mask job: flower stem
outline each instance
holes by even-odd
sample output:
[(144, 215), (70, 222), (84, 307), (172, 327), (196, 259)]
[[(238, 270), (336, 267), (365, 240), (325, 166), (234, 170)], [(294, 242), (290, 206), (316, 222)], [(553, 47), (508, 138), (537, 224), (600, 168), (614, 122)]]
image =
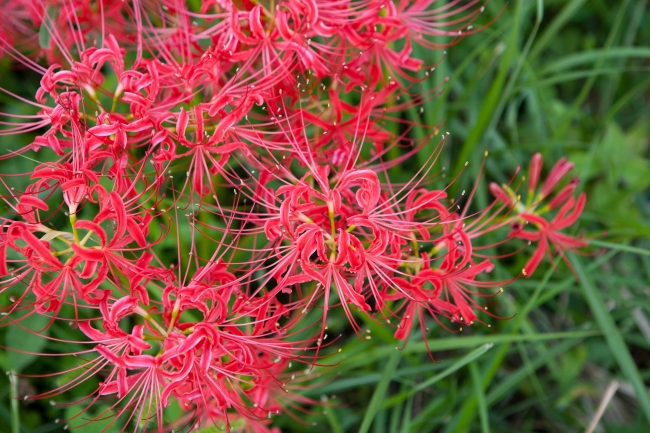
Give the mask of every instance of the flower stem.
[(68, 248), (60, 251), (56, 251), (51, 254), (55, 257), (56, 257), (67, 254), (73, 252), (73, 250), (72, 248)]
[(11, 423), (12, 433), (20, 433), (20, 416), (19, 412), (18, 389), (18, 381), (16, 375), (12, 369), (9, 373), (10, 388), (11, 404)]
[(76, 213), (71, 213), (69, 217), (69, 219), (72, 229), (73, 235), (75, 242), (75, 243), (79, 244), (80, 243), (80, 239), (77, 230), (75, 226), (77, 220)]
[(331, 230), (331, 236), (334, 238), (336, 234), (334, 210), (328, 202), (328, 213), (330, 222)]
[(167, 330), (167, 334), (171, 334), (174, 328), (176, 320), (178, 316), (180, 309), (180, 299), (176, 299), (174, 306), (172, 311), (171, 318), (168, 329)]
[(135, 313), (141, 316), (146, 320), (150, 322), (161, 334), (161, 335), (165, 337), (168, 335), (166, 330), (145, 310), (141, 307), (136, 307), (134, 310)]

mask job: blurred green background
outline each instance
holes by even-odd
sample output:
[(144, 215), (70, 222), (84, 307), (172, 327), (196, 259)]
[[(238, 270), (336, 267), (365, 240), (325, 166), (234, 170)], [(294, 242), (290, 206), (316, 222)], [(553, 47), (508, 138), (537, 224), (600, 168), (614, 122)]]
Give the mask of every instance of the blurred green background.
[[(374, 339), (361, 342), (353, 336), (340, 341), (342, 352), (332, 357), (333, 369), (316, 369), (311, 373), (318, 385), (304, 394), (328, 403), (294, 419), (284, 414), (273, 421), (286, 432), (561, 432), (588, 431), (621, 433), (650, 431), (650, 400), (646, 387), (650, 379), (650, 195), (649, 132), (650, 124), (650, 35), (648, 1), (568, 0), (522, 0), (509, 3), (493, 0), (487, 5), (481, 23), (501, 14), (490, 27), (450, 48), (422, 91), (450, 77), (441, 95), (425, 104), (423, 117), (429, 125), (445, 123), (441, 130), (451, 132), (451, 142), (443, 152), (443, 163), (450, 173), (457, 173), (468, 159), (471, 163), (454, 188), (471, 187), (485, 150), (489, 150), (485, 178), (503, 183), (538, 150), (545, 156), (545, 171), (563, 155), (574, 162), (589, 200), (577, 231), (595, 239), (592, 256), (571, 257), (576, 275), (558, 259), (556, 271), (545, 262), (532, 279), (519, 279), (502, 294), (487, 301), (490, 310), (509, 321), (482, 317), (491, 327), (475, 326), (459, 335), (432, 329), (428, 343), (438, 363), (432, 362), (417, 330), (405, 351), (396, 351), (392, 331), (367, 322)], [(66, 377), (43, 379), (18, 378), (14, 386), (23, 433), (42, 433), (64, 429), (53, 420), (70, 418), (81, 406), (64, 407), (22, 398), (66, 383)], [(35, 375), (64, 370), (78, 361), (27, 355), (1, 350), (1, 368)], [(0, 343), (23, 350), (54, 352), (64, 351), (59, 343), (39, 339), (16, 327), (0, 328)], [(11, 402), (9, 377), (0, 376), (0, 432), (10, 432)], [(3, 86), (37, 87), (19, 71), (3, 70)], [(494, 270), (495, 278), (506, 278), (526, 260), (517, 257)], [(98, 424), (77, 427), (85, 422), (79, 418), (69, 423), (72, 431), (86, 433), (102, 431)], [(26, 171), (11, 161), (0, 161), (1, 173)], [(56, 338), (68, 338), (71, 329), (56, 325), (48, 331)], [(20, 112), (25, 108), (2, 96), (3, 111)], [(475, 199), (479, 205), (490, 201), (483, 181)], [(17, 137), (0, 137), (0, 148), (15, 148)], [(90, 394), (97, 384), (89, 381), (75, 391), (76, 395)], [(421, 49), (416, 55), (432, 63), (440, 59)], [(34, 330), (44, 323), (25, 323)], [(588, 430), (593, 420), (599, 420), (595, 430)]]

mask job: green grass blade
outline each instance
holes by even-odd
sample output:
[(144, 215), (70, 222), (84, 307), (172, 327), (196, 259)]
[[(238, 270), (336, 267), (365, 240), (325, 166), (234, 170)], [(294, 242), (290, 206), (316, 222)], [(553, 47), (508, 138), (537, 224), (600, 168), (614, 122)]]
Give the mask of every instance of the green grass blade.
[[(568, 112), (565, 114), (563, 123), (555, 130), (554, 137), (558, 139), (566, 136), (574, 119), (580, 113), (580, 108), (588, 96), (596, 80), (596, 75), (588, 77), (579, 94), (575, 99)], [(614, 24), (611, 29), (604, 46), (604, 51), (594, 66), (594, 70), (598, 70), (602, 68), (605, 61), (605, 56), (612, 48), (613, 43), (619, 30), (623, 23), (625, 12), (629, 4), (629, 0), (626, 0), (619, 8)]]
[(481, 379), (479, 369), (476, 362), (472, 362), (469, 366), (471, 376), (474, 387), (474, 390), (477, 401), (479, 412), (479, 417), (481, 425), (481, 433), (490, 433), (489, 421), (486, 398)]
[(402, 428), (401, 432), (403, 433), (407, 433), (411, 431), (411, 427), (412, 419), (411, 420), (413, 405), (413, 400), (412, 398), (408, 399), (404, 412), (402, 424)]
[(19, 411), (18, 388), (18, 379), (14, 372), (10, 370), (9, 375), (10, 386), (11, 406), (11, 429), (12, 433), (20, 433), (20, 416)]
[(569, 258), (580, 280), (581, 285), (585, 298), (591, 309), (596, 321), (603, 331), (605, 339), (609, 346), (613, 355), (626, 378), (629, 380), (635, 391), (641, 409), (648, 422), (650, 422), (650, 397), (647, 391), (638, 369), (623, 338), (606, 306), (604, 301), (599, 291), (591, 282), (582, 266), (580, 259), (572, 253)]
[(629, 253), (641, 255), (650, 256), (650, 250), (636, 247), (628, 245), (596, 240), (591, 240), (588, 242), (592, 245), (599, 246), (610, 249)]
[(485, 344), (466, 355), (438, 374), (413, 387), (406, 392), (395, 396), (383, 402), (381, 407), (384, 408), (390, 407), (404, 400), (413, 395), (430, 387), (434, 384), (447, 377), (466, 365), (473, 362), (494, 346), (491, 344)]
[(326, 407), (324, 413), (326, 418), (333, 433), (344, 433), (344, 432), (336, 414), (334, 407)]
[[(546, 289), (553, 272), (550, 268), (545, 274), (540, 282), (537, 286), (534, 293), (518, 316), (513, 320), (513, 324), (509, 331), (511, 335), (516, 335), (529, 313), (535, 306), (544, 303), (540, 300), (542, 291)], [(447, 426), (445, 432), (449, 432), (456, 426), (460, 432), (468, 429), (473, 418), (478, 404), (476, 397), (471, 396), (465, 402), (459, 412), (459, 422), (455, 424), (451, 423)], [(511, 343), (506, 343), (498, 350), (489, 366), (484, 371), (482, 377), (482, 384), (483, 390), (487, 388), (495, 376), (509, 349)]]
[[(601, 335), (601, 331), (591, 330), (578, 331), (530, 334), (495, 335), (464, 337), (448, 338), (433, 341), (430, 345), (432, 351), (436, 351), (467, 348), (474, 347), (485, 344), (499, 344), (521, 342), (528, 342), (545, 341), (561, 339), (569, 339), (591, 337)], [(415, 343), (404, 348), (404, 353), (425, 353), (427, 349), (424, 343)]]
[[(309, 389), (304, 392), (305, 395), (312, 395), (326, 394), (340, 392), (347, 389), (357, 388), (365, 385), (374, 384), (380, 381), (382, 377), (381, 373), (368, 373), (366, 374), (354, 374), (340, 378), (331, 383), (328, 383), (315, 389)], [(396, 379), (411, 376), (418, 374), (425, 374), (435, 370), (439, 370), (442, 368), (437, 364), (432, 363), (411, 367), (407, 367), (395, 371), (392, 378)], [(337, 377), (342, 371), (336, 371)]]
[[(537, 305), (542, 305), (558, 295), (562, 292), (570, 288), (575, 285), (575, 277), (572, 275), (560, 283), (555, 284), (539, 297), (539, 301)], [(607, 262), (615, 257), (619, 253), (614, 250), (610, 250), (601, 256), (593, 260), (587, 267), (587, 271), (591, 272), (598, 268), (602, 264)]]
[(403, 352), (398, 350), (393, 349), (394, 351), (387, 363), (382, 374), (381, 379), (376, 387), (367, 409), (358, 433), (367, 433), (376, 415), (380, 408), (389, 384), (402, 356)]
[(540, 71), (540, 76), (563, 71), (585, 64), (595, 63), (603, 59), (607, 60), (614, 59), (634, 59), (632, 58), (646, 59), (650, 57), (650, 47), (615, 47), (607, 49), (605, 48), (582, 51), (577, 53), (568, 55), (551, 62)]
[(558, 33), (581, 7), (586, 0), (573, 0), (565, 6), (562, 10), (546, 28), (531, 51), (530, 56), (531, 60), (535, 59), (546, 47), (550, 43), (555, 40)]
[(517, 384), (523, 380), (531, 373), (535, 370), (545, 366), (550, 360), (563, 353), (580, 343), (580, 340), (572, 340), (560, 343), (537, 358), (530, 363), (509, 374), (507, 378), (495, 386), (487, 395), (487, 402), (488, 406), (494, 405), (507, 393), (514, 388)]
[(455, 163), (453, 173), (460, 173), (472, 154), (472, 151), (475, 146), (484, 136), (495, 114), (497, 106), (501, 100), (508, 75), (513, 62), (514, 54), (517, 48), (517, 41), (519, 36), (520, 22), (519, 18), (521, 14), (522, 7), (520, 3), (517, 3), (512, 29), (509, 42), (501, 60), (497, 74), (483, 103), (476, 123), (471, 130), (460, 151)]
[[(628, 17), (629, 21), (627, 24), (627, 31), (623, 40), (622, 45), (626, 47), (633, 46), (635, 40), (642, 23), (643, 22), (644, 12), (647, 8), (648, 0), (640, 0), (632, 10)], [(617, 89), (621, 80), (621, 75), (616, 75), (611, 77), (604, 88), (599, 109), (599, 113), (606, 113), (609, 107), (611, 107), (615, 96), (615, 92)], [(617, 66), (624, 66), (626, 62), (622, 58), (617, 62)]]

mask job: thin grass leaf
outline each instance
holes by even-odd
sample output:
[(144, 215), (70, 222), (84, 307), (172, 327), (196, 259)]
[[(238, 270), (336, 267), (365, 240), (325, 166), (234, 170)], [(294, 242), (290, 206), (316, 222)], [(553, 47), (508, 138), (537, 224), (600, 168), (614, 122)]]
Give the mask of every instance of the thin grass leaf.
[(474, 387), (474, 391), (477, 401), (479, 412), (479, 417), (481, 425), (481, 429), (482, 433), (490, 433), (489, 420), (485, 393), (481, 381), (479, 369), (476, 362), (472, 362), (469, 366), (470, 373)]
[(367, 409), (358, 433), (367, 433), (374, 420), (376, 415), (380, 408), (389, 384), (402, 356), (403, 351), (394, 350), (394, 352), (390, 357), (382, 373), (382, 377), (375, 390)]
[(402, 411), (404, 407), (403, 403), (393, 407), (390, 413), (390, 418), (389, 433), (399, 433), (399, 426), (402, 415)]
[(412, 430), (401, 430), (404, 432), (411, 432), (409, 431), (417, 432), (421, 431), (425, 425), (435, 427), (435, 423), (431, 421), (434, 416), (444, 410), (445, 403), (452, 403), (456, 400), (451, 396), (440, 396), (442, 397), (435, 398), (424, 408), (410, 424)]
[(564, 71), (584, 64), (595, 63), (602, 59), (608, 60), (613, 59), (631, 59), (633, 58), (646, 59), (650, 57), (650, 47), (640, 47), (614, 47), (609, 49), (603, 48), (583, 51), (565, 56), (550, 62), (540, 71), (540, 75), (545, 75)]
[[(601, 331), (595, 330), (588, 330), (584, 331), (578, 331), (532, 334), (493, 335), (466, 337), (460, 337), (436, 340), (430, 343), (431, 350), (437, 351), (475, 347), (486, 344), (502, 344), (520, 342), (537, 342), (561, 339), (569, 339), (593, 337), (601, 335)], [(407, 346), (404, 350), (405, 353), (426, 353), (427, 349), (424, 343), (418, 343)], [(382, 353), (387, 353), (389, 348), (381, 348)]]
[(613, 68), (589, 69), (573, 71), (558, 74), (545, 79), (524, 83), (516, 87), (514, 91), (522, 91), (530, 89), (536, 89), (544, 87), (550, 87), (555, 85), (578, 80), (595, 76), (603, 76), (607, 75), (612, 76), (618, 76), (623, 73), (628, 72), (634, 72), (642, 74), (650, 71), (650, 68), (644, 67), (630, 67), (623, 66)]
[(52, 23), (57, 19), (59, 8), (55, 6), (47, 6), (46, 11), (45, 18), (41, 24), (39, 30), (38, 39), (40, 48), (47, 50), (51, 48), (52, 30), (51, 32)]
[(331, 429), (332, 433), (342, 433), (344, 432), (338, 419), (336, 415), (335, 411), (333, 407), (329, 407), (324, 410), (324, 413)]
[(605, 241), (589, 240), (591, 245), (599, 246), (610, 249), (629, 253), (650, 256), (650, 250), (623, 244), (614, 243)]
[[(648, 0), (639, 0), (635, 7), (630, 10), (630, 14), (628, 18), (627, 31), (623, 40), (622, 45), (626, 47), (633, 46), (635, 40), (643, 19), (645, 11), (647, 7)], [(615, 96), (615, 92), (619, 85), (622, 75), (613, 75), (606, 84), (604, 88), (599, 109), (599, 113), (605, 113), (612, 104)], [(619, 59), (617, 62), (617, 66), (624, 66), (626, 62), (626, 59)]]
[(546, 365), (552, 359), (567, 351), (581, 343), (580, 339), (562, 342), (538, 357), (530, 363), (521, 367), (513, 372), (509, 373), (507, 378), (501, 382), (495, 385), (493, 389), (487, 394), (487, 405), (491, 406), (499, 402), (504, 395), (513, 390), (516, 385), (527, 377), (532, 372)]
[[(546, 28), (531, 51), (529, 57), (531, 61), (537, 58), (548, 45), (555, 40), (557, 35), (560, 31), (573, 17), (577, 11), (579, 11), (583, 4), (587, 0), (573, 0), (565, 6), (562, 10)], [(539, 9), (539, 2), (538, 4), (538, 11)]]
[(612, 353), (623, 373), (633, 386), (641, 409), (647, 421), (650, 422), (650, 397), (633, 358), (623, 338), (606, 306), (604, 301), (599, 291), (593, 284), (582, 266), (581, 261), (576, 255), (570, 253), (569, 258), (580, 280), (581, 285), (585, 298), (594, 316), (596, 321), (603, 331), (605, 339), (610, 347)]
[[(510, 333), (515, 335), (526, 319), (530, 311), (537, 305), (541, 305), (541, 293), (547, 286), (553, 273), (553, 269), (549, 269), (545, 274), (536, 289), (533, 295), (528, 301), (526, 305), (520, 313), (514, 320)], [(482, 386), (485, 390), (495, 376), (507, 354), (511, 343), (508, 343), (499, 348), (493, 360), (486, 370), (482, 373), (483, 381)], [(472, 395), (465, 402), (460, 411), (457, 424), (453, 424), (454, 427), (458, 427), (460, 432), (466, 430), (469, 426), (475, 415), (476, 408), (478, 404), (476, 397)], [(449, 425), (445, 432), (451, 432)]]
[(383, 402), (381, 406), (383, 408), (387, 408), (407, 399), (409, 397), (432, 386), (434, 384), (447, 377), (461, 368), (477, 359), (493, 347), (493, 344), (485, 344), (466, 355), (438, 374), (411, 388), (406, 392), (395, 396)]
[[(566, 136), (574, 119), (578, 114), (583, 103), (589, 95), (597, 76), (594, 75), (589, 77), (584, 84), (567, 113), (563, 117), (563, 122), (554, 132), (554, 137), (558, 139)], [(605, 42), (602, 54), (594, 66), (595, 71), (601, 69), (605, 61), (605, 56), (612, 48), (613, 43), (625, 17), (625, 11), (629, 4), (629, 0), (626, 0), (620, 7), (614, 23)]]
[(519, 16), (520, 18), (522, 8), (521, 3), (517, 3), (515, 17), (512, 21), (512, 29), (509, 42), (501, 60), (497, 74), (483, 103), (477, 120), (469, 135), (465, 141), (461, 149), (456, 161), (453, 172), (458, 173), (462, 170), (471, 155), (474, 148), (484, 135), (494, 116), (498, 105), (503, 95), (503, 91), (509, 71), (513, 61), (519, 35), (520, 23)]
[[(380, 372), (360, 375), (356, 374), (352, 377), (347, 377), (339, 378), (333, 382), (324, 385), (314, 389), (309, 389), (305, 390), (304, 395), (313, 395), (328, 394), (334, 392), (339, 392), (348, 389), (356, 388), (365, 385), (373, 384), (379, 382), (383, 376)], [(393, 379), (397, 379), (414, 375), (426, 373), (433, 371), (443, 369), (439, 364), (431, 363), (397, 370), (393, 375)], [(333, 374), (340, 375), (341, 371), (340, 369)]]
[(12, 433), (20, 433), (20, 417), (19, 406), (18, 379), (14, 372), (10, 370), (9, 375), (10, 386), (11, 408), (11, 429)]
[(402, 428), (401, 432), (403, 433), (407, 433), (411, 431), (411, 422), (412, 422), (411, 418), (413, 407), (413, 398), (409, 398), (407, 401), (405, 410), (404, 411), (403, 419), (402, 424)]

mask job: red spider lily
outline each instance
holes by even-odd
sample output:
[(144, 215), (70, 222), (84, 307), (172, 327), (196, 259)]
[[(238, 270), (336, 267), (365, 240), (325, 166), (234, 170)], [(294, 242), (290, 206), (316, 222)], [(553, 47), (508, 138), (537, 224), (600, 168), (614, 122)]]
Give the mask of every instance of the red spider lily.
[[(9, 15), (9, 24), (0, 35), (0, 44), (5, 45), (6, 53), (12, 57), (17, 58), (27, 55), (32, 59), (44, 54), (49, 65), (73, 58), (69, 53), (74, 50), (83, 51), (86, 43), (95, 44), (109, 34), (115, 35), (121, 40), (130, 40), (135, 33), (135, 26), (129, 26), (123, 15), (129, 4), (115, 0), (107, 0), (97, 4), (91, 0), (51, 0), (45, 1), (20, 0), (16, 1), (2, 1), (1, 8)], [(44, 27), (49, 33), (48, 41), (39, 40), (39, 33)], [(112, 18), (107, 21), (107, 16)]]
[[(394, 15), (405, 28), (411, 38), (417, 43), (431, 49), (442, 49), (459, 42), (462, 37), (479, 32), (483, 28), (473, 28), (472, 24), (483, 11), (487, 2), (482, 0), (473, 0), (465, 2), (455, 0), (443, 5), (436, 5), (434, 0), (420, 0), (412, 2), (400, 0), (394, 11), (390, 16)], [(444, 44), (433, 42), (425, 38), (425, 36), (444, 36), (453, 37), (452, 41)]]
[[(489, 273), (500, 256), (484, 256), (486, 234), (511, 225), (509, 236), (538, 243), (523, 272), (529, 277), (552, 245), (560, 254), (587, 244), (560, 232), (575, 223), (585, 204), (584, 194), (574, 199), (577, 179), (559, 186), (573, 165), (562, 158), (539, 188), (542, 156), (532, 158), (527, 201), (523, 205), (509, 186), (490, 186), (498, 201), (471, 214), (473, 192), (454, 198), (433, 168), (447, 134), (411, 179), (396, 183), (392, 168), (407, 162), (439, 133), (434, 127), (401, 118), (438, 93), (439, 86), (422, 95), (413, 90), (429, 76), (415, 46), (442, 49), (483, 28), (470, 28), (479, 18), (484, 2), (455, 0), (439, 6), (435, 1), (313, 0), (182, 2), (51, 0), (6, 4), (13, 26), (0, 30), (0, 53), (40, 75), (40, 85), (33, 98), (25, 98), (6, 88), (0, 91), (33, 109), (28, 115), (2, 114), (3, 135), (31, 135), (27, 145), (0, 157), (6, 159), (38, 152), (33, 173), (0, 176), (7, 212), (0, 220), (0, 291), (16, 296), (3, 323), (15, 327), (15, 312), (29, 308), (56, 321), (71, 310), (86, 350), (73, 353), (90, 357), (73, 370), (78, 376), (39, 397), (56, 396), (97, 375), (102, 380), (86, 406), (111, 397), (113, 403), (94, 419), (112, 418), (123, 431), (146, 424), (153, 430), (221, 425), (251, 432), (274, 432), (272, 417), (284, 412), (301, 422), (298, 413), (317, 403), (290, 391), (305, 386), (292, 369), (292, 362), (315, 365), (336, 338), (327, 339), (328, 318), (334, 312), (344, 314), (359, 335), (358, 315), (380, 323), (397, 318), (396, 339), (408, 340), (416, 314), (425, 340), (429, 315), (438, 323), (474, 323), (485, 290), (511, 281), (494, 281)], [(175, 421), (166, 420), (166, 407), (175, 399), (185, 413)], [(431, 131), (423, 140), (411, 138), (414, 126)]]
[[(206, 186), (205, 177), (208, 184), (212, 181), (209, 174), (224, 173), (223, 167), (226, 163), (230, 154), (238, 150), (249, 154), (247, 146), (244, 142), (236, 140), (228, 130), (247, 113), (246, 106), (240, 106), (236, 111), (222, 118), (215, 128), (211, 136), (204, 128), (203, 109), (198, 106), (193, 109), (194, 117), (195, 138), (192, 143), (185, 138), (189, 120), (189, 114), (182, 109), (179, 115), (176, 128), (180, 143), (184, 147), (188, 148), (187, 152), (177, 156), (178, 159), (191, 154), (192, 160), (189, 171), (192, 177), (192, 184), (195, 191), (201, 195), (213, 194), (217, 188), (213, 185)], [(252, 102), (247, 103), (249, 110)], [(229, 136), (226, 141), (225, 135)]]
[(586, 202), (586, 196), (583, 192), (578, 198), (577, 203), (574, 197), (570, 197), (550, 222), (538, 215), (526, 213), (521, 214), (521, 218), (528, 223), (533, 224), (537, 229), (536, 233), (522, 228), (514, 228), (509, 236), (526, 240), (532, 242), (538, 242), (536, 251), (526, 264), (522, 272), (525, 276), (530, 277), (538, 266), (545, 254), (550, 255), (550, 247), (553, 246), (566, 262), (565, 251), (571, 251), (588, 245), (588, 242), (562, 233), (559, 231), (567, 228), (575, 223), (583, 210)]
[[(73, 298), (78, 297), (89, 303), (96, 303), (95, 292), (98, 286), (104, 279), (100, 277), (97, 283), (88, 284), (86, 280), (93, 274), (84, 269), (78, 269), (81, 264), (80, 259), (68, 262), (64, 265), (53, 255), (48, 242), (42, 241), (35, 236), (25, 224), (17, 222), (9, 226), (2, 249), (5, 256), (7, 248), (22, 255), (25, 259), (25, 264), (9, 274), (6, 268), (2, 269), (3, 283), (3, 290), (25, 283), (26, 287), (18, 299), (22, 301), (31, 292), (35, 297), (35, 307), (39, 313), (58, 312), (62, 304), (70, 294)], [(21, 304), (14, 304), (13, 309)]]
[[(531, 160), (528, 185), (528, 197), (525, 205), (519, 202), (512, 191), (508, 187), (502, 188), (495, 184), (491, 184), (491, 189), (497, 198), (516, 211), (516, 215), (511, 218), (512, 229), (509, 236), (526, 240), (530, 243), (537, 242), (536, 250), (522, 270), (523, 275), (530, 278), (545, 255), (552, 257), (551, 247), (570, 265), (565, 255), (565, 251), (572, 251), (587, 246), (589, 242), (560, 232), (576, 222), (583, 210), (586, 202), (586, 195), (582, 192), (577, 199), (573, 196), (578, 183), (577, 177), (572, 179), (549, 199), (547, 204), (542, 205), (552, 194), (562, 180), (573, 169), (573, 164), (562, 158), (557, 162), (549, 173), (540, 190), (539, 194), (536, 193), (542, 167), (542, 154), (536, 153)], [(556, 215), (551, 219), (542, 215), (559, 207)], [(535, 227), (535, 231), (523, 229), (531, 226)]]

